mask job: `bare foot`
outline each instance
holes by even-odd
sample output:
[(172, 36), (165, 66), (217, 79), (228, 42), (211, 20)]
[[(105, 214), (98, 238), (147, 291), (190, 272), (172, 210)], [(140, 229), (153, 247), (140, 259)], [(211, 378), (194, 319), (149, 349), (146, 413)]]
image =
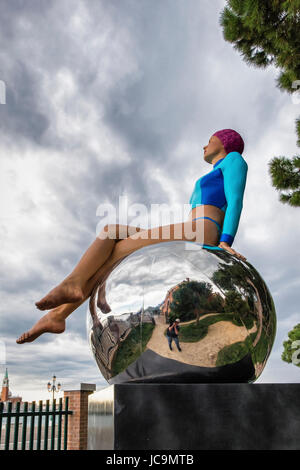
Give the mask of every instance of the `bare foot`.
[(34, 303), (39, 310), (45, 310), (52, 309), (63, 304), (68, 303), (74, 303), (80, 301), (84, 299), (84, 295), (82, 290), (80, 286), (73, 281), (65, 280), (53, 289), (44, 297), (39, 301)]
[(33, 341), (42, 334), (47, 332), (50, 333), (54, 333), (58, 334), (64, 332), (65, 328), (65, 320), (58, 318), (56, 311), (51, 311), (45, 315), (28, 331), (22, 334), (16, 341), (18, 344), (22, 344), (26, 342), (31, 342)]
[(97, 302), (97, 306), (101, 309), (102, 313), (108, 313), (112, 310), (111, 309), (106, 300), (105, 295), (105, 281), (104, 284), (99, 288)]
[(100, 309), (102, 312), (103, 313), (107, 313), (111, 312), (111, 308), (110, 307), (106, 301), (104, 302), (99, 301), (98, 300), (97, 305)]

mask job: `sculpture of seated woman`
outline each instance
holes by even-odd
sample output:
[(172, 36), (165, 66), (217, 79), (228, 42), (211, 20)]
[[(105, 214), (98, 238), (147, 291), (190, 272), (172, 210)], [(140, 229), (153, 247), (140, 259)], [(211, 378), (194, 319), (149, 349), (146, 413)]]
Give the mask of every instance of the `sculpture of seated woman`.
[[(64, 332), (66, 318), (84, 302), (89, 298), (95, 286), (101, 284), (98, 296), (98, 305), (102, 311), (108, 313), (110, 308), (105, 299), (105, 281), (114, 268), (124, 260), (128, 255), (145, 246), (178, 239), (175, 235), (182, 232), (182, 240), (201, 242), (205, 245), (218, 247), (243, 260), (247, 259), (231, 247), (238, 227), (240, 217), (248, 167), (241, 154), (245, 148), (242, 136), (232, 129), (224, 129), (213, 134), (204, 148), (204, 160), (214, 166), (211, 171), (197, 180), (190, 199), (191, 209), (187, 221), (178, 223), (146, 229), (118, 224), (109, 224), (104, 226), (101, 232), (83, 255), (76, 267), (62, 282), (35, 304), (39, 310), (49, 310), (30, 330), (22, 334), (16, 341), (19, 344), (33, 341), (45, 332), (57, 334)], [(164, 236), (168, 228), (169, 238)], [(126, 237), (120, 238), (125, 231)]]

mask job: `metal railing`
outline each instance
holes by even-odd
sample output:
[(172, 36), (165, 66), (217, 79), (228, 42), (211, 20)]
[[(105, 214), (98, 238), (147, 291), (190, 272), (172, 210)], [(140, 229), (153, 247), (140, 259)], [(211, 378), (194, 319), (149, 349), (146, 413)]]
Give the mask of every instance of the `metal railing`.
[(31, 411), (28, 410), (29, 406), (28, 402), (17, 402), (13, 410), (13, 402), (0, 402), (0, 450), (67, 450), (68, 418), (73, 412), (68, 409), (68, 398), (66, 396), (63, 410), (63, 399), (59, 398), (58, 409), (56, 405), (56, 398), (52, 402), (52, 406), (50, 411), (50, 401), (47, 400), (45, 406), (42, 401), (38, 401), (38, 407), (36, 410), (36, 401), (31, 402)]

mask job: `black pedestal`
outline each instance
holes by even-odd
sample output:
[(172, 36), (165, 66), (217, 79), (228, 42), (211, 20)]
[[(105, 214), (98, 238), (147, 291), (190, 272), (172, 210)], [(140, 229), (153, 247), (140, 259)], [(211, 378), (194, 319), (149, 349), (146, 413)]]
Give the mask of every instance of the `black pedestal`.
[(234, 449), (253, 450), (300, 449), (300, 384), (115, 384), (114, 389), (114, 450), (217, 450)]

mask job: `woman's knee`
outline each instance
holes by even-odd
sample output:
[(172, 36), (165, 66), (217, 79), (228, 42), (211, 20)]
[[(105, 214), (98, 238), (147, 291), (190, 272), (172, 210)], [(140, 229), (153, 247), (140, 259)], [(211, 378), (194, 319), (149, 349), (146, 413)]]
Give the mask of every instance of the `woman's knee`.
[(101, 240), (110, 239), (115, 240), (116, 242), (117, 236), (117, 229), (115, 224), (106, 224), (102, 229), (99, 235), (98, 236)]

